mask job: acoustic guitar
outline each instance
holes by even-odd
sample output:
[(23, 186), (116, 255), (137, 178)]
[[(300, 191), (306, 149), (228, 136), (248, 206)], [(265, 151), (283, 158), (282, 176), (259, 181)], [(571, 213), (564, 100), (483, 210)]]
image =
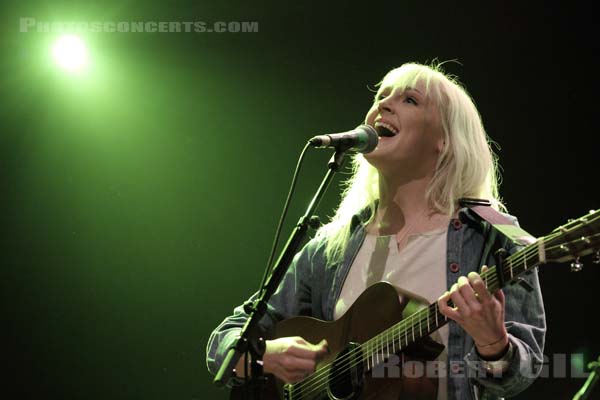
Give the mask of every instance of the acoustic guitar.
[[(430, 335), (448, 322), (447, 318), (439, 312), (437, 301), (407, 316), (403, 314), (412, 299), (386, 282), (380, 282), (367, 288), (339, 320), (329, 322), (307, 317), (297, 317), (279, 322), (265, 338), (271, 339), (298, 335), (315, 344), (326, 338), (330, 353), (321, 360), (313, 374), (294, 384), (284, 384), (273, 376), (267, 374), (260, 389), (260, 398), (293, 400), (332, 399), (437, 399), (438, 378), (431, 378), (423, 371), (403, 371), (407, 367), (415, 368), (422, 361), (433, 361), (445, 347), (431, 339)], [(579, 258), (596, 252), (594, 263), (600, 263), (600, 209), (560, 227), (504, 259), (501, 265), (492, 267), (481, 275), (491, 293), (509, 284), (513, 284), (535, 267), (550, 262), (559, 263), (575, 259), (571, 266), (575, 270), (582, 268)], [(249, 393), (242, 387), (233, 388), (230, 399), (241, 399)]]

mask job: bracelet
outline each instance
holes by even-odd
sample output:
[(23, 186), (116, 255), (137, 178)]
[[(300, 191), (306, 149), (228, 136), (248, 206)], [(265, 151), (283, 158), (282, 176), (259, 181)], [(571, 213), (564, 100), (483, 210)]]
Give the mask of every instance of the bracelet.
[(482, 345), (480, 345), (476, 343), (474, 344), (478, 347), (476, 348), (483, 348), (490, 347), (499, 343), (503, 341), (505, 337), (504, 335), (503, 337), (498, 340), (488, 344)]
[(499, 360), (491, 361), (482, 360), (482, 366), (488, 375), (500, 377), (502, 373), (504, 373), (509, 368), (513, 358), (514, 354), (514, 348), (511, 341), (509, 340), (508, 350)]

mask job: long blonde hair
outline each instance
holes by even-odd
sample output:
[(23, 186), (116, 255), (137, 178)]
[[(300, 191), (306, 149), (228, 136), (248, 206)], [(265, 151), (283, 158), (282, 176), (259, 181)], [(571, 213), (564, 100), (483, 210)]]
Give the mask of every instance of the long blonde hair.
[[(471, 97), (455, 77), (444, 72), (439, 63), (430, 66), (414, 63), (408, 63), (388, 72), (378, 86), (387, 81), (391, 81), (400, 88), (415, 87), (417, 82), (424, 84), (426, 93), (437, 105), (440, 112), (444, 137), (444, 146), (438, 158), (435, 170), (426, 192), (426, 200), (431, 210), (451, 216), (458, 209), (458, 199), (465, 197), (484, 198), (490, 200), (494, 208), (506, 210), (498, 194), (499, 176), (497, 169), (497, 158), (491, 147), (491, 142), (484, 130), (480, 115)], [(373, 219), (379, 198), (378, 171), (366, 161), (362, 154), (356, 154), (352, 159), (352, 174), (345, 183), (341, 201), (330, 222), (319, 229), (316, 235), (326, 239), (326, 255), (328, 262), (333, 263), (340, 261), (345, 251), (351, 232), (352, 217), (363, 210), (370, 215), (367, 224)]]

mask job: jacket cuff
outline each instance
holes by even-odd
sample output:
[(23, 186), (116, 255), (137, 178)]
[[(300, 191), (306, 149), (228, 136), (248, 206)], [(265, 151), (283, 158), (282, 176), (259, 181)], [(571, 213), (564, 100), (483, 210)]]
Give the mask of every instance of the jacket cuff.
[(474, 344), (464, 359), (468, 367), (471, 371), (471, 376), (482, 377), (487, 377), (502, 378), (503, 374), (508, 371), (514, 359), (515, 353), (515, 346), (509, 334), (508, 349), (500, 359), (492, 361), (486, 360), (480, 357)]

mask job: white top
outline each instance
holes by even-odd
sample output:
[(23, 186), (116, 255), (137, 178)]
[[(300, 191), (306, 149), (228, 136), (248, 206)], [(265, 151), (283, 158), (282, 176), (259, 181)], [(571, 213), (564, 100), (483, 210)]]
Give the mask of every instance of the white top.
[[(405, 247), (399, 251), (395, 236), (379, 236), (367, 234), (363, 243), (352, 265), (345, 281), (334, 311), (334, 319), (341, 317), (366, 288), (379, 281), (386, 281), (393, 285), (399, 293), (405, 293), (415, 300), (404, 309), (404, 318), (416, 311), (412, 306), (416, 305), (418, 310), (436, 301), (447, 289), (446, 275), (447, 227), (431, 231), (409, 235)], [(438, 400), (447, 400), (447, 386), (446, 369), (448, 337), (448, 324), (431, 335), (432, 338), (447, 347), (436, 360), (441, 368), (439, 380)]]

